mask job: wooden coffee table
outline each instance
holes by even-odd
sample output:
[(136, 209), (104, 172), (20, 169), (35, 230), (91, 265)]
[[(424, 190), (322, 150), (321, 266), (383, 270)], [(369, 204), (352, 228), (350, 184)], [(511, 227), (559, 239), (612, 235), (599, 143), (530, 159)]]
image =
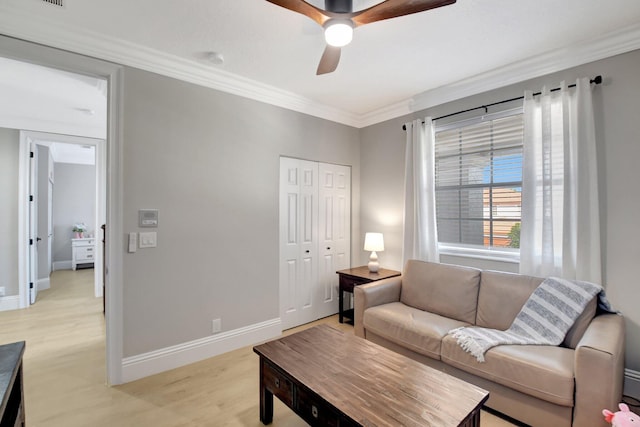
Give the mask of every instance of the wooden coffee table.
[(273, 399), (274, 395), (312, 426), (452, 426), (475, 427), (480, 426), (480, 409), (489, 396), (487, 391), (429, 367), (375, 344), (325, 325), (320, 325), (253, 348), (260, 357), (260, 419), (263, 424), (271, 424), (273, 417)]

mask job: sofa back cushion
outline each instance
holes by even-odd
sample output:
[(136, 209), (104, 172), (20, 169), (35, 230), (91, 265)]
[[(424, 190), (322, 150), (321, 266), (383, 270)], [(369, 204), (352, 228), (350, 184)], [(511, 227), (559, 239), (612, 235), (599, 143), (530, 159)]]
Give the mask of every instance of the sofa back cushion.
[(409, 306), (465, 322), (474, 323), (476, 318), (476, 311), (478, 299), (478, 290), (480, 282), (480, 270), (474, 268), (427, 262), (415, 260), (409, 260), (406, 264), (402, 277), (401, 302)]
[(526, 301), (543, 279), (535, 277), (510, 273), (491, 271), (484, 270), (481, 276), (477, 315), (475, 323), (478, 326), (502, 330), (509, 328)]
[[(501, 272), (484, 270), (481, 275), (476, 324), (478, 326), (502, 330), (508, 329), (519, 312), (532, 293), (544, 279), (537, 277)], [(562, 346), (570, 348), (575, 348), (596, 313), (597, 303), (597, 295), (587, 306), (567, 334)]]

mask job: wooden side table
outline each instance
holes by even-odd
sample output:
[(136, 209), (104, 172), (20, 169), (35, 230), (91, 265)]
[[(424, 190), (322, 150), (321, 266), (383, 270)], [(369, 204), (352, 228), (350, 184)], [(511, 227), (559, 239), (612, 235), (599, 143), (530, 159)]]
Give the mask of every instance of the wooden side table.
[(344, 310), (343, 306), (344, 302), (344, 291), (353, 294), (353, 288), (359, 285), (401, 275), (402, 272), (380, 268), (378, 272), (374, 273), (370, 272), (367, 266), (358, 267), (342, 270), (336, 272), (339, 276), (339, 322), (343, 324), (343, 318), (346, 317), (350, 319), (352, 324), (354, 318), (353, 309)]

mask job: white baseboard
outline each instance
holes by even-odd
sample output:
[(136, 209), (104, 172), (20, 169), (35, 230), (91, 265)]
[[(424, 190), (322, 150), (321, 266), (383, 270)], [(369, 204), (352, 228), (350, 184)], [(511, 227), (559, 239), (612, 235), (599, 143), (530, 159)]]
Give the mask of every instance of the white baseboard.
[(0, 312), (3, 311), (15, 310), (20, 308), (19, 299), (19, 295), (14, 295), (16, 296), (6, 296), (0, 297)]
[(208, 358), (212, 357), (243, 347), (267, 340), (281, 335), (281, 320), (278, 318), (256, 324), (185, 343), (122, 359), (122, 382), (127, 383), (151, 375), (190, 364)]
[(40, 292), (40, 290), (50, 289), (50, 278), (49, 277), (42, 279), (38, 279), (37, 284), (37, 288)]
[(73, 261), (70, 260), (66, 261), (59, 261), (53, 262), (53, 271), (62, 270), (68, 270), (72, 269), (72, 262)]
[(640, 400), (640, 372), (629, 369), (625, 369), (624, 389), (623, 394), (634, 398)]

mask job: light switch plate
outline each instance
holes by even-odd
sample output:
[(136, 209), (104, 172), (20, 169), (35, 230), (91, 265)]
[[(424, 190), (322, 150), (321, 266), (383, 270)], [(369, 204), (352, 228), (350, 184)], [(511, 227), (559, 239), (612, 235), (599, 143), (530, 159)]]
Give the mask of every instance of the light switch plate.
[(155, 232), (140, 232), (139, 235), (139, 247), (142, 248), (150, 248), (157, 247), (157, 233)]
[(130, 232), (128, 238), (128, 253), (132, 253), (136, 252), (137, 246), (137, 233), (133, 232)]

